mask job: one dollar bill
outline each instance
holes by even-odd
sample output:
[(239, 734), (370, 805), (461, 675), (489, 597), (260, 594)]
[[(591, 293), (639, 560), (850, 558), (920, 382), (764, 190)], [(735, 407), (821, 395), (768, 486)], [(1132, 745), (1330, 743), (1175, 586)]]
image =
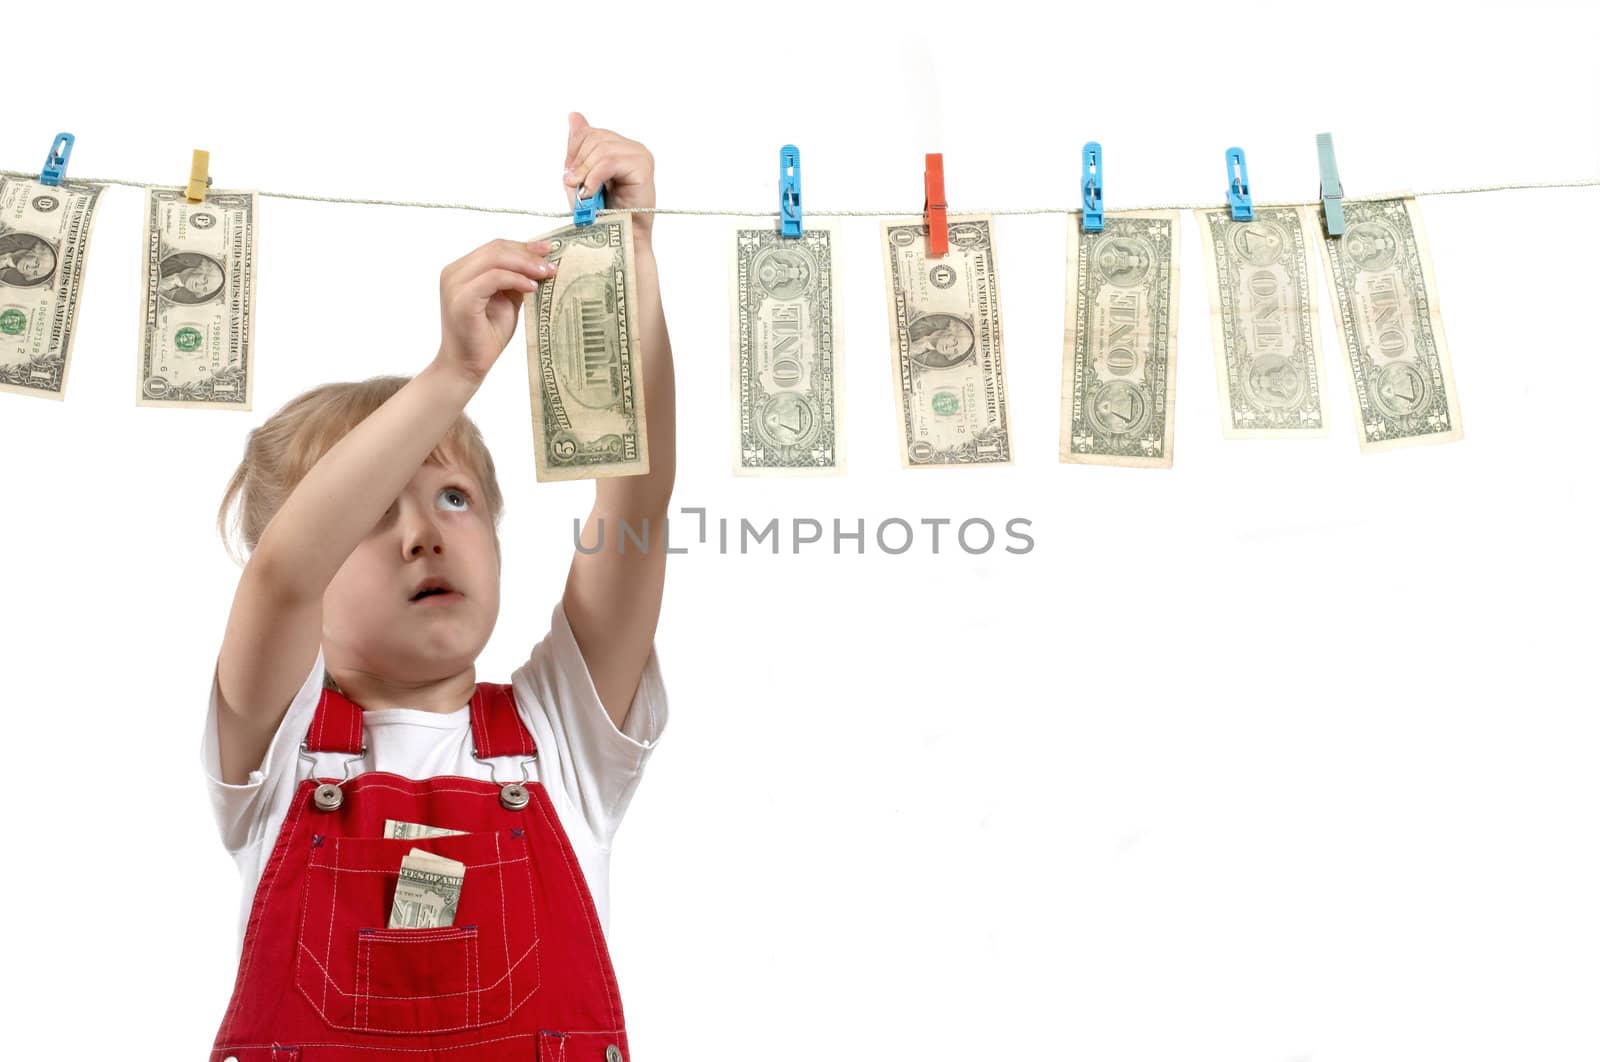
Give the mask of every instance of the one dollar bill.
[(928, 224), (910, 219), (885, 221), (881, 225), (902, 467), (1004, 465), (1012, 463), (1011, 423), (1005, 382), (1001, 310), (992, 219), (986, 215), (948, 215), (946, 256), (928, 257)]
[(387, 928), (420, 928), (453, 925), (464, 879), (465, 863), (414, 848), (402, 859)]
[(390, 819), (385, 818), (383, 838), (413, 839), (438, 836), (459, 835), (466, 832), (423, 824)]
[(785, 237), (776, 229), (736, 229), (731, 278), (734, 440), (734, 474), (756, 476), (835, 474), (844, 472), (842, 391), (838, 358), (841, 350), (835, 260), (838, 232), (825, 226), (807, 226), (800, 237)]
[(566, 226), (537, 238), (551, 244), (547, 259), (557, 267), (554, 276), (541, 282), (533, 297), (524, 300), (537, 481), (566, 480), (647, 474), (649, 470), (645, 391), (640, 355), (634, 247), (631, 214), (598, 217), (590, 226)]
[(257, 237), (257, 194), (252, 191), (206, 191), (203, 202), (189, 202), (182, 188), (149, 188), (145, 196), (141, 326), (136, 405), (158, 407), (251, 410), (254, 353), (253, 340)]
[(1063, 462), (1145, 467), (1172, 467), (1180, 214), (1176, 211), (1129, 211), (1105, 214), (1102, 232), (1083, 233), (1076, 214), (1069, 219), (1059, 458)]
[(1404, 196), (1385, 200), (1344, 202), (1345, 230), (1341, 237), (1327, 237), (1319, 224), (1313, 226), (1322, 242), (1329, 283), (1334, 296), (1338, 329), (1351, 368), (1353, 395), (1360, 422), (1359, 442), (1363, 452), (1462, 439), (1462, 427), (1450, 357), (1439, 313), (1437, 288), (1416, 199)]
[(1307, 235), (1308, 223), (1298, 207), (1255, 207), (1253, 221), (1234, 221), (1229, 207), (1194, 210), (1201, 232), (1209, 286), (1213, 343), (1225, 438), (1326, 436), (1322, 359), (1312, 258), (1317, 254)]
[(47, 186), (32, 178), (0, 176), (0, 390), (58, 400), (63, 398), (77, 320), (86, 256), (98, 201), (105, 185), (67, 180), (59, 186)]

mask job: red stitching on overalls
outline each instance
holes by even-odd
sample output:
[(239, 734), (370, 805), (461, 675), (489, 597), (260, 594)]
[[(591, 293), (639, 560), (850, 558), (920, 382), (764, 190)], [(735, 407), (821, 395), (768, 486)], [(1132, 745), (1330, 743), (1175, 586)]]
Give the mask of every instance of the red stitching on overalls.
[[(357, 867), (321, 867), (323, 869), (342, 874), (394, 874), (394, 869), (369, 869)], [(515, 860), (486, 860), (478, 863), (463, 863), (467, 869), (483, 867), (494, 867), (519, 862)], [(487, 831), (474, 831), (478, 832), (489, 832)]]
[[(507, 961), (507, 971), (495, 980), (488, 988), (497, 990), (502, 983), (506, 984), (508, 1009), (505, 1015), (486, 1021), (480, 1019), (479, 1023), (437, 1028), (429, 1031), (442, 1032), (477, 1027), (506, 1020), (532, 998), (542, 984), (542, 956), (539, 949), (538, 906), (532, 888), (532, 862), (531, 841), (524, 841), (523, 860), (507, 859), (501, 843), (500, 829), (476, 832), (489, 833), (493, 841), (497, 860), (466, 864), (471, 867), (496, 867), (500, 899), (503, 946)], [(369, 986), (364, 990), (361, 986), (363, 970), (359, 961), (351, 991), (344, 989), (333, 974), (332, 936), (337, 917), (337, 887), (340, 874), (393, 874), (393, 869), (369, 870), (359, 866), (340, 866), (341, 838), (335, 836), (333, 864), (315, 865), (314, 858), (306, 865), (307, 880), (301, 892), (308, 892), (312, 885), (312, 875), (326, 872), (331, 876), (333, 888), (329, 904), (329, 933), (324, 952), (321, 956), (307, 943), (304, 922), (309, 907), (302, 898), (297, 954), (305, 953), (321, 976), (322, 993), (320, 1002), (308, 994), (302, 982), (299, 989), (324, 1020), (333, 1023), (329, 1015), (330, 990), (337, 997), (350, 1000), (356, 1026), (370, 1029), (371, 1017), (370, 1001), (374, 998), (401, 998), (375, 996), (370, 990), (373, 958), (367, 952), (364, 973)], [(514, 863), (523, 866), (533, 940), (522, 953), (512, 958), (510, 953), (504, 872), (499, 867)], [(515, 986), (515, 972), (532, 953), (536, 971), (533, 984), (518, 992)], [(412, 795), (422, 785), (416, 784), (409, 789), (397, 786), (369, 786), (361, 790), (388, 789)], [(402, 998), (425, 999), (445, 999), (461, 996), (460, 992)], [(610, 979), (604, 977), (607, 1000), (615, 1019), (615, 1003), (611, 994)], [(359, 1021), (362, 998), (368, 1002), (366, 1026)], [(481, 790), (452, 789), (457, 792), (484, 795)], [(603, 975), (607, 969), (602, 961), (598, 967)], [(573, 868), (568, 861), (569, 879)], [(591, 944), (595, 941), (590, 928)]]
[[(337, 910), (338, 864), (340, 848), (335, 837), (333, 876), (333, 890), (329, 905), (329, 919), (327, 945), (324, 955), (325, 962), (331, 963), (333, 926)], [(327, 1008), (327, 991), (331, 978), (324, 970), (322, 1003), (319, 1009), (325, 1016)], [(308, 865), (307, 886), (309, 886), (311, 879)]]
[(475, 687), (471, 702), (471, 706), (469, 718), (472, 729), (475, 752), (481, 756), (485, 754), (484, 750), (476, 748), (478, 734), (487, 735), (488, 730), (481, 693), (481, 688)]
[(353, 752), (361, 750), (361, 736), (363, 723), (361, 709), (352, 702), (351, 706), (354, 710), (349, 712), (348, 716), (351, 722), (352, 731), (347, 741), (347, 750)]
[[(333, 990), (337, 995), (354, 999), (359, 994), (357, 988), (347, 992), (334, 981), (331, 969), (320, 960), (312, 950), (302, 942), (300, 946), (323, 976), (333, 983)], [(509, 961), (508, 974), (500, 977), (489, 987), (496, 987), (503, 981), (508, 981), (510, 971), (524, 962), (530, 954), (535, 955), (537, 963), (537, 940), (514, 960)], [(462, 992), (456, 992), (398, 997), (376, 995), (369, 992), (366, 998), (444, 999), (462, 995)], [(512, 1012), (537, 989), (529, 989), (529, 995), (512, 1008)], [(392, 942), (395, 938), (378, 938)], [(311, 1004), (316, 1005), (314, 999)]]
[[(591, 919), (585, 917), (584, 924), (589, 933), (596, 958), (602, 973), (609, 973), (609, 961), (601, 955), (599, 945), (594, 936), (594, 931)], [(579, 885), (568, 851), (569, 845), (564, 843), (559, 845), (565, 865), (581, 900), (586, 894), (585, 889)], [(611, 991), (611, 977), (606, 975), (603, 979), (610, 1013), (610, 1020), (614, 1023), (618, 1023), (617, 1005)], [(537, 800), (541, 815), (545, 818), (546, 824), (550, 826), (550, 816), (546, 809), (546, 800)]]
[[(357, 952), (357, 964), (355, 982), (356, 997), (354, 1018), (353, 1023), (359, 1028), (367, 1028), (362, 1018), (362, 1001), (366, 998), (362, 988), (363, 964), (370, 965), (371, 959), (371, 949), (358, 941)], [(324, 983), (326, 984), (329, 975), (324, 970)]]
[[(469, 1026), (476, 1027), (481, 1024), (481, 984), (475, 987), (473, 983), (474, 979), (474, 973), (480, 970), (479, 958), (477, 950), (477, 935), (468, 938), (466, 981), (468, 986), (467, 1009), (466, 1015)], [(479, 1022), (473, 1022), (472, 1006), (476, 999), (479, 1003)]]
[[(385, 1032), (418, 1034), (417, 1047), (397, 1047), (394, 1042), (367, 1045), (341, 1041), (300, 1042), (301, 1049), (339, 1047), (350, 1053), (371, 1049), (376, 1056), (418, 1055), (535, 1039), (530, 1032), (508, 1032), (446, 1046), (430, 1036), (502, 1023), (519, 1013), (541, 1025), (564, 1029), (564, 1019), (578, 1016), (541, 989), (543, 944), (553, 944), (562, 960), (570, 963), (582, 992), (574, 999), (587, 1011), (597, 1010), (603, 999), (612, 1028), (593, 1034), (623, 1037), (619, 993), (597, 920), (597, 914), (566, 830), (555, 815), (543, 781), (530, 782), (539, 815), (490, 813), (499, 785), (491, 770), (488, 778), (455, 774), (417, 780), (391, 772), (361, 771), (345, 791), (347, 808), (325, 821), (308, 822), (336, 840), (371, 841), (363, 833), (341, 833), (364, 823), (367, 830), (387, 811), (400, 819), (408, 806), (420, 811), (433, 798), (453, 794), (439, 806), (459, 809), (460, 820), (437, 822), (492, 836), (460, 847), (460, 853), (474, 853), (465, 866), (496, 871), (503, 950), (490, 961), (506, 963), (504, 972), (487, 983), (482, 978), (486, 935), (479, 931), (451, 939), (454, 943), (414, 953), (417, 959), (448, 959), (448, 952), (462, 949), (465, 990), (418, 996), (403, 994), (408, 986), (427, 987), (425, 982), (405, 977), (392, 983), (399, 996), (376, 993), (380, 962), (387, 962), (404, 935), (376, 933), (356, 936), (358, 962), (341, 949), (335, 957), (334, 938), (344, 936), (338, 927), (360, 912), (340, 913), (336, 894), (341, 883), (347, 890), (347, 908), (359, 897), (364, 909), (378, 886), (368, 878), (339, 880), (344, 874), (393, 874), (392, 868), (378, 868), (384, 849), (374, 844), (320, 855), (301, 832), (317, 775), (315, 759), (305, 757), (306, 768), (295, 766), (295, 806), (280, 824), (265, 880), (259, 881), (239, 976), (217, 1048), (222, 1052), (245, 1048), (232, 1040), (241, 1031), (254, 1041), (281, 1010), (286, 1024), (298, 1031), (322, 1032), (331, 1012), (342, 1029), (355, 1013), (351, 1031), (363, 1037)], [(473, 691), (472, 719), (483, 730), (486, 758), (507, 755), (514, 747), (533, 752), (532, 734), (509, 689), (480, 683)], [(326, 711), (351, 709), (352, 748), (364, 738), (360, 705), (340, 703), (333, 689), (324, 690), (312, 729), (312, 744), (323, 745), (328, 727)], [(575, 917), (583, 918), (591, 947), (588, 959), (575, 932), (544, 943), (537, 924), (541, 906), (549, 904), (563, 925)], [(532, 940), (520, 955), (510, 956), (510, 889), (516, 887), (503, 867), (516, 862), (523, 877), (528, 914), (518, 914), (518, 940)], [(532, 886), (535, 868), (551, 866), (551, 846), (559, 849), (568, 874), (566, 886), (542, 871), (540, 892)], [(424, 1029), (430, 1004), (443, 1021), (461, 1015), (466, 1024)], [(297, 991), (256, 960), (271, 955), (273, 966), (284, 963)], [(499, 834), (508, 822), (520, 847), (513, 852)], [(306, 877), (298, 890), (285, 889), (288, 869)], [(445, 986), (454, 975), (435, 964), (434, 984)], [(565, 1037), (551, 1046), (557, 1059), (565, 1059)], [(492, 991), (508, 1002), (505, 1012), (485, 996)], [(533, 953), (535, 979), (519, 970)], [(324, 981), (320, 994), (304, 980), (315, 975)], [(286, 1027), (275, 1031), (279, 1041), (293, 1038)], [(502, 824), (486, 831), (473, 828), (494, 820)], [(320, 916), (323, 903), (330, 905), (325, 929)], [(339, 982), (353, 973), (353, 993)], [(535, 846), (532, 823), (544, 827)], [(316, 952), (316, 936), (324, 936), (322, 953)], [(494, 908), (478, 907), (487, 916)]]
[[(280, 872), (293, 830), (308, 803), (309, 786), (306, 793), (298, 792), (303, 784), (297, 783), (295, 812), (293, 818), (282, 826), (272, 854), (269, 858), (273, 869), (272, 878), (264, 892), (258, 882), (257, 893), (253, 900), (251, 918), (247, 928), (248, 946), (245, 951), (238, 980), (242, 984), (247, 977), (259, 934), (259, 921), (264, 918), (268, 898)], [(224, 1040), (231, 1030), (242, 996), (236, 995), (225, 1017), (223, 1032)]]
[(326, 726), (326, 720), (329, 713), (324, 709), (329, 697), (329, 691), (324, 687), (319, 696), (317, 707), (314, 712), (314, 723), (316, 730), (314, 742), (318, 749), (322, 749)]
[[(363, 1045), (331, 1041), (302, 1041), (296, 1045), (296, 1049), (313, 1048), (337, 1048), (350, 1051), (367, 1050), (388, 1053), (425, 1053), (436, 1054), (454, 1049), (449, 1047), (409, 1047), (384, 1045)], [(539, 1033), (515, 1033), (455, 1046), (462, 1049), (477, 1048), (504, 1041), (533, 1039), (536, 1044)], [(250, 1044), (241, 1043), (213, 1049), (213, 1054), (279, 1047), (278, 1043), (258, 1043)], [(608, 1031), (602, 1031), (602, 1035), (617, 1035)]]
[[(535, 985), (526, 998), (531, 998), (533, 993), (542, 985), (542, 962), (540, 953), (537, 948), (540, 939), (538, 931), (538, 906), (534, 902), (532, 886), (533, 853), (530, 840), (524, 839), (524, 853), (528, 861), (528, 871), (524, 876), (528, 890), (530, 908), (533, 912), (533, 944), (535, 960)], [(513, 1012), (520, 1007), (525, 1000), (513, 1003)], [(514, 993), (514, 983), (511, 987)], [(515, 1000), (515, 994), (511, 997)]]
[[(517, 996), (515, 988), (514, 972), (516, 968), (526, 956), (526, 952), (514, 963), (509, 962), (510, 950), (505, 903), (505, 890), (504, 872), (501, 868), (499, 831), (496, 831), (495, 838), (497, 861), (495, 865), (501, 906), (501, 923), (504, 953), (508, 956), (508, 968), (506, 973), (508, 997), (508, 1016), (518, 1008)], [(532, 874), (530, 861), (527, 876), (530, 880), (530, 901), (528, 909), (536, 920), (537, 915), (536, 908), (531, 895), (531, 878)], [(530, 948), (535, 950), (539, 941), (535, 924), (534, 940)]]

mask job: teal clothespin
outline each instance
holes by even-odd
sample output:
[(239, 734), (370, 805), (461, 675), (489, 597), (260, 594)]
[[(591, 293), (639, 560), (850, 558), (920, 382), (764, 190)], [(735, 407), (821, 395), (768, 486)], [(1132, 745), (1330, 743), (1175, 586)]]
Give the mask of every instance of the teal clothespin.
[(592, 196), (586, 198), (580, 197), (575, 197), (574, 216), (574, 225), (581, 227), (592, 225), (595, 220), (596, 212), (605, 207), (603, 186), (595, 190)]
[(1083, 208), (1082, 229), (1086, 232), (1099, 232), (1103, 230), (1102, 146), (1097, 142), (1087, 142), (1083, 148), (1082, 163), (1082, 186)]
[(72, 134), (63, 132), (57, 135), (52, 145), (40, 175), (40, 182), (45, 185), (60, 186), (76, 138)]
[(1320, 172), (1320, 193), (1323, 207), (1326, 232), (1331, 237), (1343, 236), (1345, 226), (1342, 205), (1343, 191), (1336, 165), (1330, 133), (1319, 133), (1316, 138), (1318, 151)]
[(1242, 148), (1230, 147), (1226, 153), (1229, 180), (1228, 199), (1234, 221), (1253, 221), (1253, 205), (1249, 187), (1245, 158)]
[(802, 237), (802, 220), (800, 190), (800, 165), (798, 148), (791, 144), (780, 149), (780, 215), (782, 219), (781, 237)]

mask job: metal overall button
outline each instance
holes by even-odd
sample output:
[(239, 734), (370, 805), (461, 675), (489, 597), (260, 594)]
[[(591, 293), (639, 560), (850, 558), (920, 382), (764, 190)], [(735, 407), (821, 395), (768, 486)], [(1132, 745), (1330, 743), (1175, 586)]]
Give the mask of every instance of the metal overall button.
[(606, 1062), (621, 1062), (622, 1055), (617, 1045), (613, 1043), (607, 1045), (605, 1054)]
[(505, 809), (512, 811), (519, 811), (525, 808), (531, 799), (526, 784), (530, 779), (526, 765), (537, 761), (537, 751), (534, 755), (520, 761), (522, 777), (521, 782), (509, 781), (501, 784), (495, 776), (492, 760), (477, 756), (474, 751), (473, 758), (490, 766), (490, 781), (501, 785), (500, 802)]
[[(315, 789), (313, 795), (314, 806), (320, 811), (335, 811), (342, 805), (342, 785), (350, 779), (350, 764), (362, 760), (367, 752), (367, 747), (364, 743), (359, 754), (344, 760), (344, 779), (339, 783), (321, 783)], [(303, 739), (300, 745), (299, 757), (313, 764), (313, 776), (316, 760), (309, 752), (307, 742)]]

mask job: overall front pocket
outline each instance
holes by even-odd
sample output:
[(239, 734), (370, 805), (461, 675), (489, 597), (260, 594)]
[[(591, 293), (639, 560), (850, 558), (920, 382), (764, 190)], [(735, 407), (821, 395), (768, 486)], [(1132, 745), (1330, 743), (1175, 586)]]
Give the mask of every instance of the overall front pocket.
[[(302, 897), (295, 964), (297, 988), (333, 1028), (391, 1033), (435, 1033), (474, 1028), (503, 1021), (539, 988), (536, 912), (527, 847), (506, 829), (417, 839), (325, 836), (312, 850)], [(414, 847), (462, 862), (466, 867), (453, 925), (421, 928), (386, 928), (402, 859)]]
[(360, 928), (357, 934), (355, 1022), (357, 1028), (408, 1031), (438, 1031), (448, 1028), (468, 1028), (476, 1024), (473, 1006), (482, 1000), (476, 925), (414, 929)]

